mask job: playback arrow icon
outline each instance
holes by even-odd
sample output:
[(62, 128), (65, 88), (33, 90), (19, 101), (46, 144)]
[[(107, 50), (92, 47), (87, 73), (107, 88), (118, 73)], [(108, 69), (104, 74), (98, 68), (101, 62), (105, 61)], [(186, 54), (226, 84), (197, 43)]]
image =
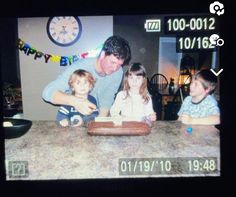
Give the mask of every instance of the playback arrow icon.
[(221, 69), (217, 72), (216, 72), (212, 69), (210, 69), (212, 73), (216, 76), (217, 76), (224, 70), (222, 69)]

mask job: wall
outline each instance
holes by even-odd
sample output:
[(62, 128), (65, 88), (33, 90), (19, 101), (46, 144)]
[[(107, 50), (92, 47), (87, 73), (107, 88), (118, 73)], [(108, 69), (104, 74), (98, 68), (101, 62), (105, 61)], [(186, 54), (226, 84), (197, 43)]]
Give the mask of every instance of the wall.
[(1, 37), (0, 41), (1, 53), (1, 60), (0, 58), (1, 64), (1, 73), (2, 71), (1, 78), (4, 83), (5, 82), (13, 84), (16, 87), (20, 87), (20, 77), (18, 61), (18, 50), (16, 49), (17, 35), (17, 19), (15, 18), (0, 18), (1, 29), (5, 31), (0, 31)]
[[(31, 46), (44, 53), (62, 56), (66, 56), (83, 53), (89, 50), (94, 49), (104, 42), (107, 38), (113, 34), (113, 16), (94, 16), (86, 17), (84, 16), (79, 18), (82, 24), (82, 34), (79, 40), (74, 45), (67, 47), (60, 47), (51, 42), (46, 33), (46, 27), (49, 17), (31, 18), (18, 18), (18, 37), (27, 43)], [(51, 81), (55, 79), (64, 68), (65, 67), (61, 67), (59, 62), (55, 63), (49, 62), (45, 63), (43, 58), (34, 60), (34, 55), (27, 56), (23, 51), (19, 51), (22, 93), (23, 101), (23, 108), (24, 118), (34, 120), (55, 120), (56, 113), (58, 108), (43, 101), (41, 97), (44, 87)]]
[(163, 20), (163, 17), (160, 15), (135, 15), (131, 16), (114, 16), (114, 34), (118, 34), (126, 38), (129, 42), (131, 46), (132, 56), (131, 64), (133, 62), (139, 62), (143, 64), (146, 68), (148, 77), (151, 78), (151, 77), (154, 73), (158, 72), (158, 57), (159, 53), (158, 49), (159, 45), (159, 37), (163, 35), (163, 29), (159, 32), (146, 32), (144, 25), (147, 19), (159, 19)]

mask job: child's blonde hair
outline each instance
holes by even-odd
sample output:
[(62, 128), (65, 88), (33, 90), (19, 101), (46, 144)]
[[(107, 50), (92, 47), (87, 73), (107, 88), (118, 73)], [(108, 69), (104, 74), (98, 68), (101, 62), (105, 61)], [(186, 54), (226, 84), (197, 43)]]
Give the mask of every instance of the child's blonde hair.
[(130, 87), (128, 83), (128, 76), (132, 74), (133, 74), (137, 76), (143, 76), (144, 78), (143, 82), (140, 88), (139, 93), (142, 97), (143, 98), (145, 103), (147, 103), (149, 101), (150, 97), (148, 95), (147, 82), (147, 78), (146, 71), (144, 67), (141, 63), (133, 63), (133, 64), (129, 66), (129, 68), (126, 72), (124, 78), (123, 90), (126, 92), (126, 97), (124, 99), (128, 97), (129, 95), (129, 91)]
[[(70, 77), (68, 83), (71, 89), (72, 87), (73, 89), (72, 85), (78, 78), (79, 77), (81, 78), (82, 77), (86, 78), (90, 84), (91, 86), (91, 90), (92, 90), (94, 86), (96, 81), (95, 80), (91, 73), (87, 71), (82, 69), (78, 69), (77, 71), (76, 69)], [(76, 92), (72, 91), (72, 95), (73, 94)]]

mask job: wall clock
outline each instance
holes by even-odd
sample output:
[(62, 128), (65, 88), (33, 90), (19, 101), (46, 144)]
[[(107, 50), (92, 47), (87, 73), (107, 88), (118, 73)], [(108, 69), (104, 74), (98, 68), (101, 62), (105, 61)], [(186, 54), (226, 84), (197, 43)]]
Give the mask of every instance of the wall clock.
[(47, 32), (48, 36), (52, 42), (60, 46), (69, 46), (73, 44), (80, 38), (82, 31), (82, 26), (80, 21), (78, 17), (70, 16), (60, 16), (58, 17), (50, 17), (47, 23)]

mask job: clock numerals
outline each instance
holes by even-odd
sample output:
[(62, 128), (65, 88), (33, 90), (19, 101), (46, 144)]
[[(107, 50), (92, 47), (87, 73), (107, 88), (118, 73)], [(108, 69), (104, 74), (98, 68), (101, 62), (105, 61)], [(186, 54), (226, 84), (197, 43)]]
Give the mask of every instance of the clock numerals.
[(77, 33), (73, 32), (72, 34), (75, 38), (77, 35)]
[(56, 33), (54, 31), (52, 34), (52, 37), (56, 38), (54, 37), (56, 37)]
[(48, 20), (47, 27), (47, 32), (49, 37), (51, 41), (60, 46), (69, 46), (73, 44), (80, 38), (82, 31), (82, 26), (80, 21), (79, 18), (70, 16), (68, 17), (62, 16), (64, 17), (52, 17)]

